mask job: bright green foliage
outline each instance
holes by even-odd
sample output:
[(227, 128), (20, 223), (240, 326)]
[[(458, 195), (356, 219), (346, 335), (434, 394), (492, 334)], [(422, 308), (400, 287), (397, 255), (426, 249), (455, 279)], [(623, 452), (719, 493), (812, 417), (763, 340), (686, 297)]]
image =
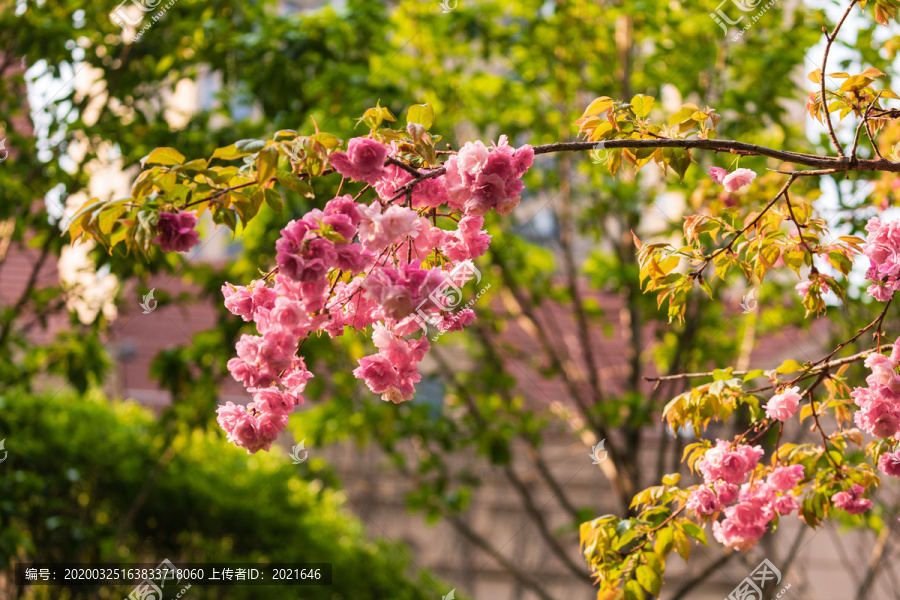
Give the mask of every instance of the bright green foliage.
[[(298, 587), (227, 587), (228, 598), (257, 598), (262, 590), (268, 598), (280, 598), (363, 599), (399, 598), (408, 600), (438, 597), (443, 587), (423, 573), (416, 574), (406, 549), (392, 542), (368, 542), (364, 529), (334, 492), (324, 489), (288, 460), (287, 452), (259, 455), (248, 461), (245, 454), (217, 436), (196, 431), (165, 437), (151, 414), (133, 404), (109, 404), (102, 398), (80, 400), (67, 395), (0, 397), (0, 430), (7, 432), (5, 475), (0, 483), (0, 562), (11, 569), (10, 561), (155, 563), (167, 558), (173, 562), (332, 562), (333, 586)], [(71, 588), (37, 587), (37, 597), (122, 598), (131, 590), (121, 586), (98, 591), (84, 586)], [(191, 598), (219, 598), (224, 588), (191, 587)]]

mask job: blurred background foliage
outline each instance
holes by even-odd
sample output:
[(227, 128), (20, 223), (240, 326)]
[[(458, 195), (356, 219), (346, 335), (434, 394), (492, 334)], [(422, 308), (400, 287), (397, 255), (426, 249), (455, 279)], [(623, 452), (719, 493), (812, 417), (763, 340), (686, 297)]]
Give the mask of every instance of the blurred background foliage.
[[(0, 166), (1, 279), (6, 246), (27, 247), (46, 265), (57, 260), (68, 239), (59, 235), (60, 206), (68, 196), (86, 192), (94, 164), (115, 159), (130, 170), (156, 146), (173, 146), (189, 157), (203, 156), (238, 139), (267, 136), (284, 127), (310, 133), (315, 125), (347, 140), (359, 115), (379, 101), (400, 116), (411, 104), (429, 102), (436, 108), (436, 130), (453, 146), (506, 133), (514, 145), (575, 140), (573, 122), (595, 96), (653, 95), (672, 113), (682, 101), (712, 106), (723, 116), (718, 136), (805, 152), (821, 147), (791, 110), (804, 102), (804, 62), (819, 39), (824, 13), (799, 4), (778, 3), (735, 45), (709, 17), (716, 0), (687, 3), (652, 0), (463, 1), (449, 14), (436, 2), (348, 2), (300, 12), (272, 1), (180, 0), (135, 44), (109, 19), (114, 5), (80, 0), (0, 0), (0, 107), (9, 159)], [(703, 189), (706, 166), (732, 166), (732, 158), (696, 154), (684, 182), (654, 176), (613, 178), (586, 156), (541, 156), (527, 177), (524, 202), (511, 219), (490, 221), (492, 248), (479, 266), (492, 289), (477, 306), (478, 322), (464, 334), (447, 335), (434, 350), (435, 366), (427, 399), (390, 407), (366, 392), (350, 372), (363, 347), (361, 338), (310, 339), (303, 350), (316, 377), (308, 387), (306, 408), (291, 418), (295, 436), (317, 447), (348, 439), (385, 451), (392, 469), (412, 484), (406, 503), (435, 521), (465, 512), (480, 483), (473, 464), (450, 460), (476, 452), (479, 463), (515, 484), (514, 444), (524, 444), (541, 470), (544, 436), (573, 430), (585, 440), (606, 438), (614, 460), (615, 508), (624, 515), (633, 493), (679, 467), (681, 440), (664, 440), (656, 473), (638, 468), (647, 431), (660, 431), (659, 410), (679, 389), (676, 384), (653, 391), (641, 383), (643, 375), (741, 363), (760, 337), (778, 333), (788, 323), (806, 327), (799, 302), (782, 302), (795, 280), (761, 281), (760, 312), (735, 320), (734, 311), (747, 282), (716, 285), (713, 300), (692, 296), (684, 325), (671, 325), (639, 287), (631, 229), (662, 237), (680, 229), (684, 211), (716, 208)], [(216, 326), (157, 356), (150, 373), (175, 400), (156, 420), (129, 406), (104, 407), (98, 396), (112, 369), (113, 323), (101, 313), (86, 324), (67, 311), (62, 287), (36, 284), (0, 307), (0, 422), (18, 456), (5, 465), (2, 538), (4, 559), (122, 559), (167, 552), (187, 557), (325, 559), (376, 573), (358, 597), (377, 597), (387, 565), (403, 571), (403, 558), (362, 540), (358, 524), (338, 515), (340, 478), (320, 460), (294, 472), (275, 456), (247, 457), (225, 446), (213, 419), (235, 340), (247, 327), (223, 308), (219, 290), (223, 282), (247, 283), (271, 265), (280, 226), (333, 196), (338, 180), (334, 178), (317, 182), (315, 200), (289, 195), (281, 216), (266, 208), (244, 233), (234, 260), (216, 265), (158, 253), (145, 263), (97, 249), (90, 255), (97, 269), (146, 290), (153, 276), (182, 280), (198, 292), (171, 296), (159, 289), (160, 304), (205, 303), (216, 316)], [(205, 102), (176, 128), (167, 121), (167, 100), (185, 78), (211, 90)], [(560, 347), (541, 310), (548, 305), (560, 307), (583, 335), (573, 347)], [(628, 365), (609, 376), (590, 349), (591, 340), (618, 336)], [(578, 506), (559, 497), (572, 522), (557, 534), (573, 547), (576, 524), (599, 513), (600, 505)], [(557, 383), (564, 397), (527, 396), (532, 375)], [(392, 597), (417, 597), (430, 587), (393, 578)], [(831, 309), (834, 336), (841, 337), (845, 316), (868, 310), (857, 301), (852, 307)], [(152, 488), (123, 533), (115, 528), (146, 484)], [(879, 42), (863, 30), (851, 48), (871, 59)], [(67, 325), (43, 337), (35, 334), (61, 314)], [(748, 209), (768, 199), (753, 191), (741, 198)], [(765, 160), (744, 158), (739, 165), (763, 172)], [(526, 338), (509, 338), (511, 324), (525, 324)], [(579, 415), (573, 422), (554, 409), (557, 401)], [(275, 480), (261, 492), (267, 501), (250, 501), (268, 476)], [(416, 440), (417, 453), (405, 452), (408, 440)], [(137, 301), (119, 296), (120, 308)], [(616, 298), (610, 309), (599, 298)]]
[[(197, 429), (179, 434), (170, 442), (171, 456), (162, 477), (157, 467), (166, 455), (155, 416), (133, 403), (112, 403), (94, 393), (79, 398), (72, 395), (0, 397), (0, 427), (17, 438), (0, 481), (0, 557), (4, 564), (32, 557), (44, 562), (101, 562), (158, 563), (165, 557), (177, 565), (193, 562), (250, 563), (333, 563), (333, 586), (191, 587), (190, 598), (258, 598), (261, 592), (268, 598), (363, 598), (433, 598), (441, 595), (432, 579), (401, 577), (410, 561), (393, 543), (368, 541), (362, 526), (341, 507), (341, 494), (308, 484), (301, 466), (288, 464), (269, 454), (249, 457), (213, 433)], [(134, 586), (34, 587), (34, 598), (123, 598)], [(134, 499), (146, 493), (147, 473), (157, 475), (153, 492), (146, 495), (139, 511), (134, 511)], [(115, 551), (124, 545), (128, 553)]]

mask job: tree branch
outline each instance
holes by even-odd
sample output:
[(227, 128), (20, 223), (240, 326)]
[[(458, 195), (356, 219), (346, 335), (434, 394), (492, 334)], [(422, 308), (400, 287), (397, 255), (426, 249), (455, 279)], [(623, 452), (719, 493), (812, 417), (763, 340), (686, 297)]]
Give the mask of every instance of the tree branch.
[[(824, 50), (820, 78), (820, 89), (822, 97), (823, 108), (830, 138), (840, 157), (844, 158), (844, 151), (836, 135), (832, 122), (828, 108), (828, 102), (826, 96), (825, 80), (826, 76), (828, 58), (832, 44), (835, 40), (840, 29), (849, 15), (857, 0), (852, 0), (840, 20), (835, 27), (831, 34), (828, 34), (827, 28), (823, 27), (827, 42)], [(851, 160), (855, 160), (854, 156)]]

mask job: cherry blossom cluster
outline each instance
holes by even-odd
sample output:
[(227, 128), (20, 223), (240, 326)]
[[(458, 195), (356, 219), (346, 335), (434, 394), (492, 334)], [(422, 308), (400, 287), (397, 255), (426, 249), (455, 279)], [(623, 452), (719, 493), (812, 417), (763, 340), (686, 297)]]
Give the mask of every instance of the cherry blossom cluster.
[[(451, 312), (463, 297), (460, 288), (476, 272), (471, 261), (486, 253), (491, 238), (483, 228), (485, 214), (491, 210), (505, 215), (518, 204), (523, 187), (521, 178), (533, 162), (533, 149), (528, 145), (513, 150), (504, 135), (491, 149), (479, 141), (467, 143), (443, 165), (446, 170), (417, 178), (396, 164), (399, 150), (396, 143), (388, 147), (373, 138), (352, 138), (346, 151), (331, 154), (331, 166), (345, 177), (372, 185), (379, 198), (367, 203), (346, 194), (286, 225), (275, 245), (277, 269), (247, 286), (224, 285), (222, 290), (228, 310), (248, 322), (254, 322), (259, 335), (244, 334), (236, 344), (237, 356), (228, 361), (229, 373), (254, 396), (246, 408), (229, 403), (218, 410), (218, 421), (231, 441), (252, 453), (266, 448), (287, 425), (288, 415), (303, 400), (302, 393), (311, 376), (298, 352), (309, 335), (326, 333), (333, 338), (344, 334), (346, 328), (371, 331), (376, 353), (359, 359), (353, 374), (384, 400), (397, 403), (411, 399), (420, 380), (419, 364), (429, 349), (427, 326), (432, 323), (440, 331), (459, 331), (472, 322), (476, 313), (469, 308)], [(454, 230), (438, 228), (438, 219), (453, 221)]]
[(806, 297), (812, 288), (813, 292), (817, 290), (821, 294), (827, 294), (830, 290), (834, 280), (832, 276), (815, 271), (810, 274), (808, 280), (802, 281), (795, 285), (795, 289), (801, 297)]
[(864, 492), (864, 488), (860, 484), (855, 484), (847, 491), (836, 492), (831, 498), (836, 508), (842, 509), (853, 515), (864, 513), (870, 509), (873, 505), (872, 501), (861, 496)]
[(885, 302), (892, 298), (895, 291), (900, 290), (900, 221), (883, 221), (877, 217), (872, 217), (866, 225), (867, 237), (863, 249), (864, 254), (870, 259), (870, 266), (866, 273), (866, 278), (873, 282), (868, 288), (868, 293), (878, 301)]
[(851, 397), (859, 408), (853, 416), (857, 426), (878, 438), (888, 438), (896, 435), (900, 429), (900, 377), (897, 373), (896, 368), (900, 362), (900, 338), (895, 342), (890, 357), (876, 352), (866, 358), (865, 364), (872, 372), (866, 379), (867, 387), (857, 387), (851, 393)]
[(698, 462), (698, 468), (704, 479), (704, 483), (694, 489), (688, 499), (686, 507), (697, 514), (707, 516), (724, 512), (724, 520), (713, 522), (713, 532), (716, 539), (724, 545), (744, 551), (752, 547), (765, 532), (769, 523), (778, 515), (789, 514), (799, 508), (799, 503), (792, 491), (804, 477), (804, 468), (799, 465), (777, 467), (770, 472), (765, 480), (750, 478), (764, 453), (760, 446), (735, 445), (723, 440), (717, 440), (717, 445), (709, 450)]
[(157, 235), (152, 242), (158, 244), (163, 252), (187, 252), (199, 242), (199, 235), (196, 229), (198, 219), (195, 213), (186, 211), (180, 211), (175, 213), (163, 212), (159, 213), (156, 225)]
[(797, 413), (801, 396), (799, 392), (799, 387), (795, 387), (785, 388), (779, 393), (773, 396), (763, 407), (765, 409), (767, 417), (784, 422), (792, 417)]

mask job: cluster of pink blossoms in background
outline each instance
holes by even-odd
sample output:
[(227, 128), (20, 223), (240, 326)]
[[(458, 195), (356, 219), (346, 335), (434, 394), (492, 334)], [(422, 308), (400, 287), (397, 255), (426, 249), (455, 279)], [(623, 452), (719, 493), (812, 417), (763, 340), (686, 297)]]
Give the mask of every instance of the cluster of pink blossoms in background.
[[(778, 515), (790, 514), (799, 508), (799, 503), (792, 491), (804, 477), (804, 468), (800, 465), (777, 467), (764, 480), (747, 479), (755, 470), (764, 452), (760, 446), (735, 445), (723, 440), (717, 440), (717, 445), (709, 450), (697, 463), (705, 483), (692, 490), (685, 507), (699, 515), (708, 516), (724, 511), (724, 520), (712, 523), (714, 536), (721, 544), (743, 551), (752, 547), (765, 532), (769, 523)], [(878, 438), (888, 438), (900, 434), (900, 375), (896, 372), (900, 363), (900, 337), (895, 342), (890, 356), (874, 353), (866, 358), (865, 364), (872, 372), (866, 379), (868, 387), (855, 389), (850, 393), (859, 408), (854, 415), (857, 426)], [(798, 387), (785, 387), (764, 405), (767, 417), (782, 422), (791, 418), (797, 413), (802, 396)], [(855, 515), (867, 511), (874, 503), (863, 496), (865, 489), (858, 483), (846, 490), (837, 492), (831, 496), (834, 506)], [(888, 475), (900, 477), (900, 451), (882, 453), (877, 467)]]
[(854, 484), (849, 490), (835, 493), (831, 499), (834, 504), (837, 508), (845, 510), (850, 514), (856, 515), (867, 511), (873, 506), (873, 502), (867, 498), (863, 498), (864, 488), (858, 484)]
[(153, 243), (158, 244), (163, 252), (187, 252), (199, 242), (199, 233), (195, 230), (199, 218), (192, 212), (180, 211), (176, 213), (160, 212), (156, 226), (158, 235), (154, 238)]
[(799, 504), (795, 496), (789, 493), (804, 478), (803, 466), (776, 467), (765, 480), (746, 480), (754, 471), (764, 453), (760, 446), (735, 445), (723, 440), (717, 440), (717, 445), (709, 450), (697, 464), (705, 482), (692, 491), (687, 503), (687, 508), (701, 515), (711, 515), (724, 511), (725, 519), (713, 523), (713, 532), (716, 539), (724, 545), (743, 551), (752, 547), (765, 532), (769, 523), (775, 518), (776, 514), (785, 515), (799, 509)]
[(866, 226), (866, 230), (869, 234), (863, 247), (863, 252), (870, 260), (870, 266), (866, 273), (866, 278), (873, 282), (868, 288), (868, 293), (878, 301), (886, 302), (893, 297), (894, 292), (900, 289), (900, 221), (883, 221), (877, 217), (871, 217)]
[(887, 438), (896, 435), (900, 429), (900, 376), (895, 372), (900, 358), (900, 338), (894, 344), (890, 357), (876, 352), (865, 359), (865, 366), (871, 369), (871, 373), (866, 379), (867, 387), (856, 388), (851, 392), (851, 396), (860, 410), (855, 412), (854, 419), (857, 426), (878, 438)]
[[(367, 204), (346, 195), (327, 201), (324, 210), (315, 209), (285, 226), (276, 245), (277, 273), (246, 286), (223, 285), (226, 307), (234, 314), (255, 323), (260, 335), (243, 335), (237, 345), (237, 357), (228, 361), (228, 370), (254, 397), (246, 408), (229, 403), (218, 410), (218, 422), (234, 443), (252, 452), (267, 448), (288, 423), (288, 415), (303, 399), (301, 395), (311, 375), (297, 353), (304, 339), (320, 331), (332, 337), (343, 335), (345, 327), (360, 330), (371, 327), (376, 354), (361, 358), (353, 374), (384, 399), (395, 403), (410, 400), (420, 379), (419, 364), (430, 347), (425, 332), (428, 320), (442, 329), (460, 330), (475, 318), (470, 308), (451, 316), (446, 298), (464, 284), (469, 275), (460, 276), (457, 267), (486, 253), (491, 237), (483, 229), (484, 215), (491, 210), (507, 215), (519, 202), (523, 185), (520, 179), (532, 164), (534, 152), (529, 145), (514, 150), (503, 135), (492, 149), (479, 142), (467, 143), (445, 163), (446, 172), (414, 185), (409, 203), (405, 194), (395, 199), (399, 187), (414, 179), (411, 174), (393, 164), (385, 165), (385, 158), (398, 155), (397, 145), (387, 147), (372, 138), (350, 139), (347, 152), (333, 152), (330, 164), (345, 177), (373, 185), (380, 199)], [(452, 214), (456, 230), (443, 230), (435, 226), (432, 210), (443, 206)], [(425, 268), (421, 265), (430, 256), (429, 263), (443, 265)]]

